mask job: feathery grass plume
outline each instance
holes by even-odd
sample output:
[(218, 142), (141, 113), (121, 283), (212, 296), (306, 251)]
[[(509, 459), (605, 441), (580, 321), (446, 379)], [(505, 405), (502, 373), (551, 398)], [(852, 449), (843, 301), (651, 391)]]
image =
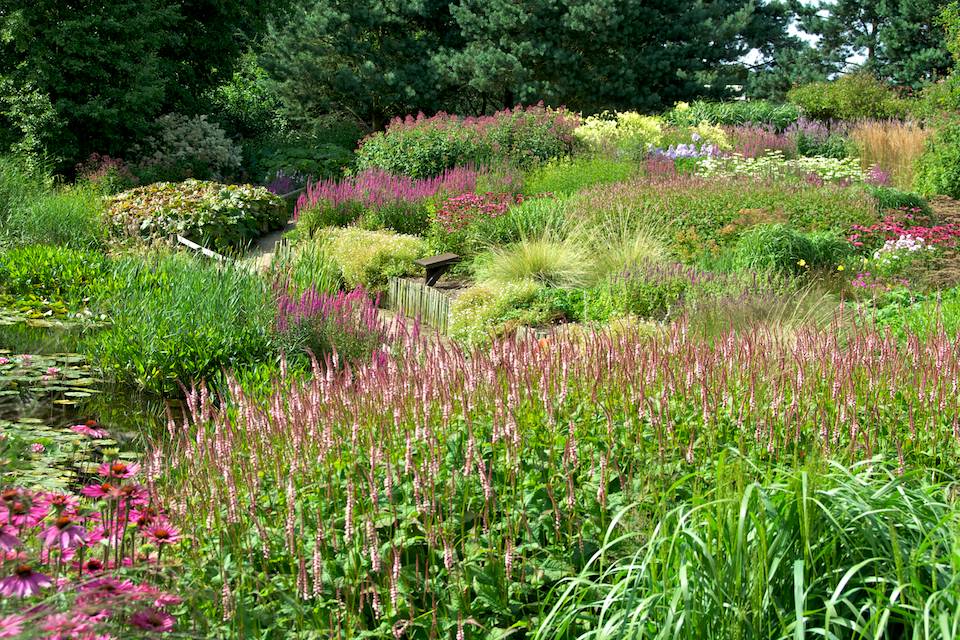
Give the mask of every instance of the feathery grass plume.
[(592, 270), (591, 257), (586, 249), (574, 239), (555, 239), (546, 234), (535, 238), (525, 239), (506, 247), (496, 247), (491, 250), (489, 258), (478, 265), (477, 274), (479, 279), (501, 284), (520, 282), (529, 280), (545, 286), (558, 287), (575, 287), (590, 284)]
[(916, 163), (924, 150), (928, 132), (917, 123), (894, 120), (866, 120), (856, 123), (853, 127), (850, 134), (859, 149), (862, 167), (865, 171), (874, 166), (892, 174), (893, 185), (909, 190), (913, 187)]
[(609, 276), (619, 275), (638, 266), (650, 263), (662, 262), (668, 258), (668, 251), (658, 236), (633, 221), (626, 211), (614, 211), (608, 216), (592, 224), (582, 221), (575, 227), (571, 235), (585, 246), (590, 255), (594, 280), (600, 280)]

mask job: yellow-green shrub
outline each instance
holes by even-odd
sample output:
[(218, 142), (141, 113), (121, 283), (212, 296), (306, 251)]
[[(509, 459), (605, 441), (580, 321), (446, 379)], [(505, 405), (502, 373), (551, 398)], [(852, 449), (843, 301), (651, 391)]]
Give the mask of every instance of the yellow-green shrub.
[(416, 273), (420, 269), (413, 261), (423, 257), (429, 252), (425, 241), (417, 237), (382, 231), (372, 231), (353, 227), (337, 228), (322, 229), (318, 234), (318, 241), (323, 243), (330, 258), (339, 266), (344, 282), (351, 288), (362, 286), (373, 291), (382, 290), (390, 277), (400, 277)]

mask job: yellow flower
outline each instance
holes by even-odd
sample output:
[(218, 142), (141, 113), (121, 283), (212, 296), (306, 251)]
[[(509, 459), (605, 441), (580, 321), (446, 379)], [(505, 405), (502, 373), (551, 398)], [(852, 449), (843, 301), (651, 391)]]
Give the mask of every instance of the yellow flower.
[(803, 267), (807, 266), (807, 264), (805, 260), (804, 259), (800, 259), (797, 263), (797, 265)]
[(837, 271), (844, 271), (845, 268), (843, 264), (837, 266)]

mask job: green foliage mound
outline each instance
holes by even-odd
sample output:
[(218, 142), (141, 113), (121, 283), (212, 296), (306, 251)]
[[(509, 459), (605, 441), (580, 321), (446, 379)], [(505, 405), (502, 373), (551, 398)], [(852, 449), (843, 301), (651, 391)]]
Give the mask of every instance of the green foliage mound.
[(820, 120), (852, 120), (864, 118), (886, 119), (903, 117), (909, 112), (909, 103), (901, 98), (887, 85), (865, 72), (844, 76), (837, 80), (829, 82), (816, 82), (794, 88), (788, 94), (788, 100), (801, 108), (807, 116)]
[(400, 277), (416, 273), (419, 268), (413, 261), (427, 255), (427, 243), (418, 237), (382, 231), (367, 230), (355, 227), (335, 228), (321, 229), (317, 235), (317, 241), (323, 243), (326, 255), (339, 266), (343, 280), (351, 289), (360, 286), (373, 291), (383, 290), (391, 277)]
[(165, 239), (174, 234), (180, 234), (197, 243), (220, 250), (239, 247), (265, 233), (282, 227), (287, 220), (286, 205), (282, 199), (263, 188), (249, 185), (228, 185), (204, 181), (188, 180), (181, 183), (157, 183), (120, 193), (109, 200), (107, 213), (109, 224), (114, 233), (147, 240)]
[(764, 124), (773, 126), (776, 130), (783, 130), (798, 119), (800, 114), (798, 108), (792, 104), (783, 104), (760, 100), (721, 102), (711, 102), (699, 100), (689, 103), (680, 102), (663, 115), (668, 122), (677, 127), (692, 127), (704, 122), (714, 125)]
[(916, 191), (926, 196), (941, 194), (960, 199), (960, 117), (942, 118), (937, 124), (934, 132), (929, 138), (924, 152), (918, 161), (915, 182)]
[(804, 233), (783, 224), (759, 225), (744, 232), (740, 237), (734, 250), (734, 265), (736, 269), (758, 271), (770, 271), (799, 274), (809, 270), (836, 268), (851, 252), (851, 245), (839, 236), (828, 232), (812, 233)]

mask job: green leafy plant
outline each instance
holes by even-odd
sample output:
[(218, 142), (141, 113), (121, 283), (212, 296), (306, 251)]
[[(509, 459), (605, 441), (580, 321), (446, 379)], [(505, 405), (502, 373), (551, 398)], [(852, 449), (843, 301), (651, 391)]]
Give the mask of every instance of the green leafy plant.
[(602, 157), (578, 157), (573, 159), (552, 161), (535, 169), (526, 175), (524, 181), (524, 193), (528, 195), (545, 194), (559, 194), (568, 195), (590, 186), (624, 180), (637, 173), (637, 166), (629, 161), (613, 160)]
[(0, 252), (0, 292), (19, 297), (35, 297), (64, 302), (74, 307), (82, 305), (89, 299), (98, 297), (109, 285), (109, 265), (107, 259), (100, 253), (43, 245), (33, 245)]
[(269, 231), (281, 228), (287, 221), (286, 203), (282, 199), (263, 188), (249, 185), (230, 185), (194, 180), (188, 180), (181, 183), (157, 183), (123, 192), (109, 199), (107, 213), (110, 228), (114, 234), (148, 240), (165, 240), (174, 234), (180, 234), (197, 243), (221, 250), (239, 247)]
[(274, 356), (274, 339), (271, 333), (274, 319), (273, 297), (265, 282), (256, 275), (240, 267), (220, 265), (181, 254), (162, 254), (140, 258), (130, 257), (119, 260), (114, 269), (112, 294), (100, 305), (110, 316), (111, 326), (88, 337), (84, 347), (108, 379), (157, 394), (178, 394), (181, 386), (216, 378), (226, 369), (251, 365)]
[(864, 118), (882, 119), (903, 117), (909, 112), (909, 102), (899, 98), (892, 88), (865, 72), (846, 75), (834, 81), (828, 82), (816, 82), (794, 88), (788, 92), (787, 97), (790, 102), (800, 107), (806, 115), (819, 120), (852, 120)]
[(768, 124), (779, 130), (783, 130), (798, 119), (799, 112), (795, 105), (787, 104), (779, 104), (762, 100), (752, 100), (748, 101), (718, 102), (695, 101), (691, 103), (681, 102), (663, 116), (667, 122), (678, 127), (689, 127), (705, 122), (715, 125)]
[(929, 136), (923, 153), (918, 160), (914, 186), (921, 195), (928, 196), (938, 194), (960, 198), (960, 118), (950, 117), (941, 119), (936, 125), (934, 132)]

